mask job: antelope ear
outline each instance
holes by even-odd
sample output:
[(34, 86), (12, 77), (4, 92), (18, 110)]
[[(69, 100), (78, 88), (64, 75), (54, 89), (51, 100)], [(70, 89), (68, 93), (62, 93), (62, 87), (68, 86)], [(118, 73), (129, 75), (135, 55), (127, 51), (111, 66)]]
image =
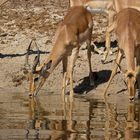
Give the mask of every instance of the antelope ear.
[(37, 66), (39, 63), (40, 59), (40, 55), (39, 55), (35, 56), (35, 57), (32, 68), (32, 72), (34, 75), (37, 71), (36, 70)]
[(45, 66), (45, 70), (46, 70), (50, 69), (52, 64), (52, 60), (50, 60)]

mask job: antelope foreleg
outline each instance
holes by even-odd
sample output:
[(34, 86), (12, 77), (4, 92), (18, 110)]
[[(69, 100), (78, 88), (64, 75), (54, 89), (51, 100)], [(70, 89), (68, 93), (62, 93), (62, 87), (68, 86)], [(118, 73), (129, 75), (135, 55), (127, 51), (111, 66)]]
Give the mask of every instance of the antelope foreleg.
[(106, 97), (106, 94), (110, 84), (115, 75), (117, 71), (118, 65), (120, 65), (120, 63), (123, 57), (122, 53), (119, 51), (117, 56), (116, 61), (117, 64), (116, 65), (112, 71), (110, 78), (104, 91), (104, 97)]
[(79, 49), (80, 46), (75, 46), (77, 47), (72, 50), (72, 55), (70, 57), (70, 64), (68, 68), (68, 72), (67, 70), (68, 74), (68, 75), (70, 79), (70, 102), (73, 102), (74, 91), (73, 90), (73, 75), (74, 65), (76, 61), (78, 55)]

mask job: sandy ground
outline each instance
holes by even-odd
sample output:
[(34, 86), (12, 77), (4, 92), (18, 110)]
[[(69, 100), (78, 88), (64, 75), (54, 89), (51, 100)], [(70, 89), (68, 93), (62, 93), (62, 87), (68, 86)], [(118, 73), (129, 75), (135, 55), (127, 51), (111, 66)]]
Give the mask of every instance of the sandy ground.
[[(0, 86), (1, 90), (18, 90), (23, 92), (28, 91), (28, 82), (23, 74), (22, 68), (24, 67), (26, 50), (32, 38), (36, 38), (36, 41), (40, 48), (41, 52), (41, 57), (42, 61), (45, 57), (47, 57), (53, 46), (53, 37), (58, 24), (63, 18), (67, 11), (68, 7), (68, 1), (56, 1), (54, 2), (50, 0), (46, 1), (37, 0), (36, 2), (30, 1), (10, 1), (1, 7), (0, 22), (0, 57)], [(97, 54), (93, 53), (92, 58), (92, 67), (94, 72), (97, 72), (98, 76), (97, 82), (97, 87), (98, 88), (94, 89), (88, 85), (88, 66), (85, 46), (84, 44), (81, 48), (74, 72), (75, 90), (81, 93), (93, 93), (87, 95), (93, 95), (97, 94), (102, 93), (103, 90), (111, 72), (111, 70), (114, 65), (111, 61), (115, 59), (115, 54), (108, 57), (108, 63), (104, 65), (101, 62), (101, 56)], [(104, 47), (105, 33), (107, 22), (106, 15), (102, 14), (93, 16), (94, 25), (93, 30), (93, 41), (96, 41), (101, 50)], [(61, 90), (61, 82), (58, 82), (58, 80), (62, 79), (62, 68), (61, 63), (54, 71), (48, 80), (43, 88), (47, 92), (57, 92)], [(114, 93), (123, 89), (124, 85), (122, 81), (122, 75), (121, 78), (119, 73), (115, 80), (113, 84), (109, 90)], [(29, 62), (32, 66), (33, 59), (36, 53), (36, 48), (34, 47), (31, 53)], [(112, 50), (115, 51), (115, 49)]]

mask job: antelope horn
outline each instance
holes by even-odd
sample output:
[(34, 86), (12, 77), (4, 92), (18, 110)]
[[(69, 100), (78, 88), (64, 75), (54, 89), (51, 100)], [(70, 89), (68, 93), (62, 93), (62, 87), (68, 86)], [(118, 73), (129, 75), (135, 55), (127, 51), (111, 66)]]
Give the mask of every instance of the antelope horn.
[(32, 72), (33, 74), (37, 72), (36, 69), (37, 66), (40, 62), (40, 52), (38, 48), (38, 55), (36, 56), (35, 57), (32, 68)]
[(28, 62), (29, 58), (30, 50), (33, 40), (32, 39), (27, 49), (26, 55), (25, 58), (25, 62), (24, 66), (27, 67), (25, 66), (29, 66), (29, 60)]

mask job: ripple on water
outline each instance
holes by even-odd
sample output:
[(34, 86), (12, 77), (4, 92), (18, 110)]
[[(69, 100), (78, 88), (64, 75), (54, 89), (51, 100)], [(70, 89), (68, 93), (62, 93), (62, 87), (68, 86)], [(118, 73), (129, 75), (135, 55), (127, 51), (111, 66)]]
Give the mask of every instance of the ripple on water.
[(10, 93), (10, 97), (8, 93), (4, 93), (4, 101), (1, 93), (0, 96), (0, 139), (9, 138), (14, 139), (18, 138), (22, 139), (29, 138), (53, 139), (57, 138), (64, 139), (72, 138), (76, 140), (91, 140), (118, 139), (123, 139), (128, 137), (132, 137), (139, 138), (140, 136), (140, 101), (138, 100), (133, 103), (126, 102), (125, 105), (117, 101), (115, 102), (106, 102), (106, 103), (102, 100), (96, 99), (92, 99), (88, 100), (83, 98), (75, 98), (74, 103), (69, 102), (67, 94), (66, 98), (66, 102), (63, 103), (59, 94), (52, 94), (44, 95), (40, 94), (38, 97), (30, 99), (23, 94), (19, 93)]

